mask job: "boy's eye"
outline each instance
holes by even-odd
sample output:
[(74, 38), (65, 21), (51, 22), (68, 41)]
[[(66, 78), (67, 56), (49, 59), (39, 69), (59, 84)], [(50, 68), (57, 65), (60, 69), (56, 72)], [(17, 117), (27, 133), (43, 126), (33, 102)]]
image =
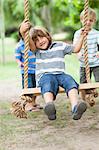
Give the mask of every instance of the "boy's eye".
[(93, 22), (93, 19), (89, 19), (90, 22)]
[(93, 22), (93, 20), (90, 20), (90, 22)]

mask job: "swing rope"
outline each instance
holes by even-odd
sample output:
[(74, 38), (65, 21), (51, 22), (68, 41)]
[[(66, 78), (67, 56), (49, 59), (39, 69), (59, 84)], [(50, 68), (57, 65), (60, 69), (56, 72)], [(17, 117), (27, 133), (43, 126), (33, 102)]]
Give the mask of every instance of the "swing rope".
[[(85, 35), (84, 38), (84, 43), (83, 41), (84, 45), (84, 59), (85, 65), (86, 79), (89, 84), (91, 82), (90, 77), (90, 69), (88, 61), (88, 52), (87, 39), (87, 35)], [(87, 28), (88, 12), (89, 0), (85, 0), (84, 11), (84, 30), (88, 29)]]
[[(29, 43), (29, 31), (27, 30), (25, 34), (25, 36), (24, 40), (25, 44), (24, 57), (24, 88), (28, 88), (28, 57)], [(24, 0), (24, 13), (25, 21), (29, 21), (29, 4), (28, 0)]]
[[(84, 55), (85, 69), (87, 83), (91, 83), (90, 74), (90, 69), (88, 61), (88, 48), (87, 39), (87, 35), (85, 35), (84, 38), (84, 43), (83, 41), (84, 45)], [(89, 106), (93, 106), (95, 103), (95, 97), (99, 96), (97, 94), (97, 93), (96, 89), (93, 89), (88, 91), (90, 93), (87, 93), (85, 100), (86, 98), (86, 101), (91, 105)], [(84, 9), (84, 30), (87, 30), (87, 26), (88, 14), (89, 4), (89, 0), (85, 0)]]
[[(16, 101), (12, 103), (12, 113), (16, 116), (20, 118), (27, 118), (27, 113), (25, 111), (25, 107), (27, 103), (29, 103), (33, 102), (34, 97), (32, 95), (28, 95), (24, 94), (26, 95), (21, 95), (20, 99), (21, 99), (20, 101)], [(24, 57), (24, 89), (28, 89), (28, 50), (30, 49), (29, 44), (29, 30), (27, 30), (25, 34), (24, 40), (25, 44)], [(25, 21), (29, 21), (29, 2), (28, 0), (24, 0), (24, 13)]]

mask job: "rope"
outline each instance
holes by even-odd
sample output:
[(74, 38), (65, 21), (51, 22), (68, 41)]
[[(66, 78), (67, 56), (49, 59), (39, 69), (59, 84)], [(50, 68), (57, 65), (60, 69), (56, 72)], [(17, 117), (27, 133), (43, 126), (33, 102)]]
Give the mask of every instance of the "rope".
[[(91, 83), (90, 74), (90, 69), (88, 61), (88, 52), (87, 39), (87, 35), (85, 35), (84, 38), (84, 57), (85, 67), (86, 77), (87, 83)], [(85, 99), (90, 105), (91, 106), (93, 106), (95, 103), (95, 97), (97, 97), (97, 93), (96, 89), (92, 89), (94, 90), (89, 90), (90, 92), (89, 94), (87, 90), (86, 92)], [(88, 10), (89, 0), (85, 0), (84, 9), (84, 30), (88, 29), (87, 28), (88, 13)]]
[[(87, 35), (85, 35), (84, 38), (84, 60), (85, 64), (86, 78), (87, 82), (90, 83), (91, 82), (90, 77), (90, 68), (88, 62), (88, 52), (87, 39)], [(89, 0), (85, 0), (84, 11), (84, 29), (85, 31), (87, 26), (85, 25), (87, 25), (88, 15), (88, 8)]]
[[(27, 113), (25, 112), (25, 108), (26, 104), (31, 102), (35, 99), (30, 95), (23, 95), (20, 97), (20, 101), (16, 101), (12, 103), (12, 107), (11, 112), (16, 116), (20, 118), (27, 118)], [(29, 46), (29, 31), (26, 31), (24, 40), (25, 44), (24, 57), (24, 88), (28, 88), (28, 50), (30, 49)], [(24, 0), (24, 13), (25, 21), (29, 21), (29, 4), (28, 0)]]
[[(28, 57), (29, 43), (29, 31), (26, 31), (24, 40), (25, 44), (24, 57), (24, 88), (28, 88)], [(24, 13), (25, 21), (29, 21), (29, 4), (28, 0), (24, 0)]]

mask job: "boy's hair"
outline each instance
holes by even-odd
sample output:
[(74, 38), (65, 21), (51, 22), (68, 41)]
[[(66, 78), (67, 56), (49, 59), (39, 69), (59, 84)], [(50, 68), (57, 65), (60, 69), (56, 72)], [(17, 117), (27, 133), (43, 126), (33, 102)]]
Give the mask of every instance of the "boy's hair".
[[(96, 19), (96, 15), (95, 11), (91, 8), (88, 8), (88, 15), (94, 19), (95, 21)], [(80, 16), (81, 21), (84, 16), (84, 10), (83, 10), (80, 15)]]
[(52, 38), (50, 34), (45, 28), (37, 26), (31, 28), (29, 33), (30, 35), (30, 36), (34, 42), (35, 44), (37, 37), (37, 36), (44, 37), (45, 37), (49, 40), (49, 44), (53, 43), (52, 42)]

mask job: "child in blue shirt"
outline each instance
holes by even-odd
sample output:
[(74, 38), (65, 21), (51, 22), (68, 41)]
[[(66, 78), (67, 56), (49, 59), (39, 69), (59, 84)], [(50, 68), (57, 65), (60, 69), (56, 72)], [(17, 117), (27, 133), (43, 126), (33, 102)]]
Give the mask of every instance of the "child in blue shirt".
[[(32, 51), (28, 50), (28, 88), (34, 88), (36, 87), (35, 72), (35, 64), (36, 60), (35, 56)], [(15, 55), (16, 61), (18, 64), (21, 70), (22, 78), (22, 88), (24, 88), (24, 47), (25, 49), (24, 41), (23, 39), (19, 39), (21, 40), (19, 41), (15, 50)], [(25, 107), (25, 110), (28, 111), (38, 111), (42, 108), (37, 104), (36, 103), (36, 97), (32, 96), (34, 95), (29, 95), (31, 96), (33, 101), (31, 102), (33, 103), (27, 103)]]

